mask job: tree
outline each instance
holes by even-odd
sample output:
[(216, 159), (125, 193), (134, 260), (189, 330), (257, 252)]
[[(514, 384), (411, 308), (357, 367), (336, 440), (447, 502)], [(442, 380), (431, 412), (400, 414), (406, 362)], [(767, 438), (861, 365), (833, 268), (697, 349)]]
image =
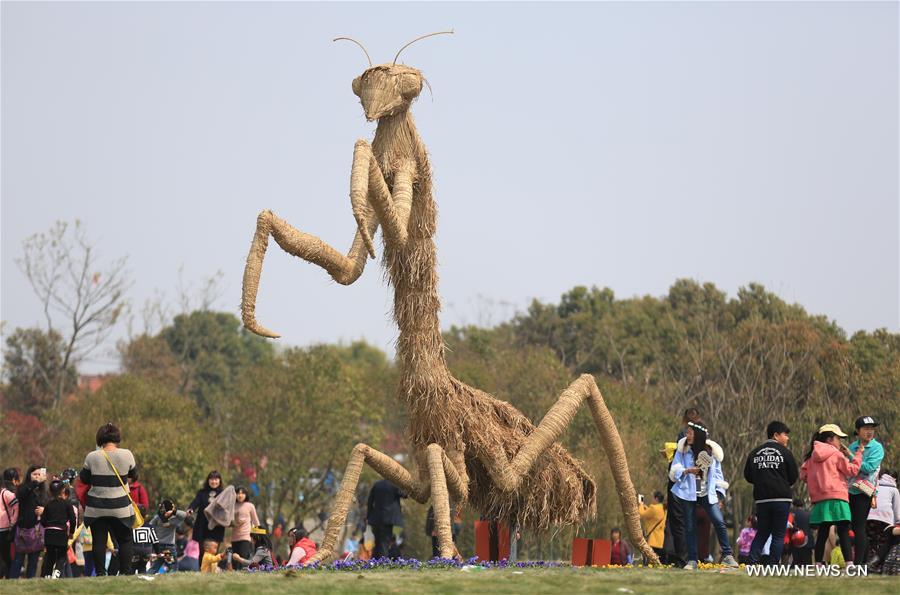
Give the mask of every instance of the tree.
[(198, 310), (175, 316), (171, 325), (162, 330), (159, 336), (167, 345), (179, 368), (178, 392), (192, 397), (205, 413), (213, 413), (221, 399), (232, 390), (237, 379), (246, 369), (271, 359), (275, 350), (271, 343), (244, 330), (239, 319), (234, 314), (204, 310)]
[(242, 468), (248, 461), (254, 470), (271, 518), (282, 516), (290, 522), (298, 522), (325, 509), (331, 502), (335, 474), (342, 473), (354, 445), (358, 442), (377, 444), (380, 438), (384, 388), (364, 383), (363, 370), (347, 364), (342, 348), (331, 346), (318, 346), (305, 349), (289, 349), (278, 357), (250, 368), (238, 378), (237, 388), (229, 394), (222, 432), (231, 435), (230, 458), (239, 457)]
[(69, 394), (77, 386), (77, 375), (74, 365), (64, 366), (65, 342), (59, 334), (52, 330), (46, 332), (38, 328), (18, 328), (6, 340), (6, 347), (4, 351), (3, 373), (7, 383), (4, 393), (4, 406), (22, 413), (38, 416), (55, 405), (57, 393), (61, 386), (64, 394)]
[(4, 461), (6, 468), (16, 463), (23, 468), (28, 465), (33, 464), (46, 465), (48, 461), (47, 446), (51, 435), (44, 423), (34, 415), (13, 411), (5, 411), (0, 423), (0, 460)]
[(124, 372), (156, 383), (174, 392), (178, 392), (182, 386), (183, 369), (179, 364), (165, 339), (159, 335), (153, 336), (145, 334), (133, 338), (127, 342), (120, 342), (119, 349), (121, 360), (121, 367)]
[[(61, 369), (68, 370), (71, 365), (75, 367), (104, 342), (126, 308), (125, 293), (131, 284), (123, 257), (105, 266), (100, 265), (95, 245), (88, 238), (80, 223), (77, 219), (73, 226), (59, 220), (49, 231), (30, 236), (23, 242), (23, 256), (16, 261), (32, 287), (41, 305), (46, 322), (47, 333), (55, 333), (63, 338)], [(60, 374), (54, 381), (52, 406), (57, 407), (66, 392), (66, 374)]]
[(80, 468), (86, 454), (97, 447), (94, 443), (96, 429), (109, 420), (119, 426), (122, 432), (122, 446), (132, 450), (137, 461), (142, 483), (146, 485), (153, 501), (163, 497), (172, 498), (181, 503), (189, 502), (199, 482), (215, 459), (217, 439), (193, 403), (174, 392), (155, 384), (130, 375), (123, 375), (109, 380), (97, 392), (81, 394), (77, 399), (65, 403), (54, 412), (53, 426), (58, 428), (56, 435), (61, 438), (47, 441), (49, 461), (55, 466)]

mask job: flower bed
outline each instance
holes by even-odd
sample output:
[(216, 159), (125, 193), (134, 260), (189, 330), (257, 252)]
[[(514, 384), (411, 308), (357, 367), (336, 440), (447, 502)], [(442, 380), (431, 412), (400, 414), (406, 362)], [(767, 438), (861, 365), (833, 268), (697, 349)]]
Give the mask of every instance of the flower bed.
[(507, 559), (496, 562), (479, 561), (475, 556), (466, 560), (439, 558), (423, 561), (413, 558), (381, 558), (366, 560), (353, 559), (349, 560), (338, 560), (325, 564), (315, 564), (307, 566), (296, 566), (280, 567), (264, 566), (252, 571), (259, 572), (271, 572), (285, 569), (304, 572), (384, 570), (393, 569), (414, 570), (447, 569), (472, 570), (542, 568), (553, 568), (563, 566), (561, 563), (544, 561), (526, 561), (510, 563)]

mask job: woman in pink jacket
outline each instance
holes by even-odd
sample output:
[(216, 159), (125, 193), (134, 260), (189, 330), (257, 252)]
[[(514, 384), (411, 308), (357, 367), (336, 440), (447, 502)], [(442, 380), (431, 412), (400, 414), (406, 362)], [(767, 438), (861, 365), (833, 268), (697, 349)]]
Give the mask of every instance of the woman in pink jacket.
[(823, 563), (825, 546), (831, 526), (835, 527), (845, 561), (852, 561), (851, 543), (849, 536), (849, 529), (851, 518), (847, 479), (856, 475), (859, 471), (863, 454), (862, 445), (851, 461), (848, 447), (840, 441), (848, 436), (835, 424), (826, 424), (821, 427), (813, 437), (810, 447), (800, 471), (800, 479), (806, 482), (810, 498), (813, 503), (809, 523), (817, 527), (817, 537), (815, 545), (815, 563)]

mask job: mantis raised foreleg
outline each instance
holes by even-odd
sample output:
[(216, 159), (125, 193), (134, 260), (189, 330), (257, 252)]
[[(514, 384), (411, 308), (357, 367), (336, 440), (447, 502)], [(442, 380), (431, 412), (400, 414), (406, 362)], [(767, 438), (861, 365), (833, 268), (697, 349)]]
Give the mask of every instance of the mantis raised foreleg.
[(406, 227), (411, 204), (414, 164), (407, 160), (395, 174), (393, 197), (367, 142), (357, 141), (351, 172), (351, 205), (359, 227), (346, 257), (316, 236), (300, 231), (268, 210), (260, 212), (244, 271), (242, 298), (242, 320), (247, 329), (262, 336), (277, 338), (278, 334), (259, 325), (255, 316), (256, 302), (263, 262), (270, 234), (284, 251), (322, 267), (337, 282), (346, 285), (352, 284), (361, 276), (366, 263), (366, 251), (374, 258), (374, 249), (371, 239), (383, 217), (386, 241), (402, 243), (406, 242)]
[(502, 451), (489, 456), (482, 456), (482, 461), (497, 486), (504, 492), (514, 492), (542, 454), (558, 440), (582, 404), (587, 401), (600, 436), (616, 486), (625, 519), (625, 523), (632, 541), (652, 564), (659, 564), (658, 558), (643, 537), (636, 494), (629, 473), (623, 444), (593, 376), (584, 373), (563, 392), (532, 433), (526, 438), (511, 462)]
[(356, 143), (354, 151), (354, 163), (351, 175), (351, 202), (356, 220), (370, 255), (374, 258), (374, 250), (371, 235), (368, 231), (372, 209), (383, 227), (386, 241), (395, 243), (399, 249), (407, 241), (407, 227), (412, 202), (413, 190), (412, 186), (416, 168), (415, 162), (411, 159), (403, 159), (393, 173), (393, 193), (389, 190), (383, 174), (368, 142), (360, 138)]

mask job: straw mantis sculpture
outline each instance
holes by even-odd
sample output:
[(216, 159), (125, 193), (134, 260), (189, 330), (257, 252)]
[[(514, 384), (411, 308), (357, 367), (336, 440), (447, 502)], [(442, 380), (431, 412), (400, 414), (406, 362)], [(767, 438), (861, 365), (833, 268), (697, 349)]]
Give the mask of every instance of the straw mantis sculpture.
[[(261, 336), (275, 338), (280, 336), (256, 323), (255, 305), (264, 256), (271, 236), (283, 250), (323, 268), (338, 283), (349, 286), (361, 276), (368, 257), (375, 257), (373, 237), (381, 226), (384, 246), (383, 262), (395, 291), (394, 315), (399, 331), (396, 357), (400, 369), (399, 398), (408, 410), (408, 431), (419, 473), (415, 477), (394, 459), (363, 443), (353, 448), (326, 530), (321, 549), (311, 562), (331, 560), (355, 493), (364, 462), (420, 503), (432, 501), (441, 556), (459, 555), (452, 540), (450, 500), (475, 507), (483, 516), (525, 528), (545, 529), (551, 526), (581, 523), (595, 512), (595, 483), (558, 441), (582, 404), (588, 404), (607, 455), (631, 539), (652, 563), (659, 562), (642, 535), (635, 490), (630, 479), (624, 449), (612, 417), (592, 376), (584, 374), (568, 386), (537, 427), (513, 406), (454, 378), (446, 365), (438, 315), (440, 307), (437, 283), (435, 235), (437, 210), (432, 196), (431, 169), (425, 146), (415, 127), (409, 106), (422, 90), (424, 78), (418, 69), (396, 63), (399, 51), (392, 64), (370, 65), (352, 84), (353, 93), (359, 97), (367, 120), (378, 122), (372, 143), (359, 139), (355, 145), (351, 170), (350, 201), (358, 229), (346, 256), (315, 236), (299, 230), (266, 209), (260, 213), (245, 267), (242, 296), (242, 317), (245, 328)], [(357, 44), (369, 56), (362, 44), (350, 38), (342, 38)]]

